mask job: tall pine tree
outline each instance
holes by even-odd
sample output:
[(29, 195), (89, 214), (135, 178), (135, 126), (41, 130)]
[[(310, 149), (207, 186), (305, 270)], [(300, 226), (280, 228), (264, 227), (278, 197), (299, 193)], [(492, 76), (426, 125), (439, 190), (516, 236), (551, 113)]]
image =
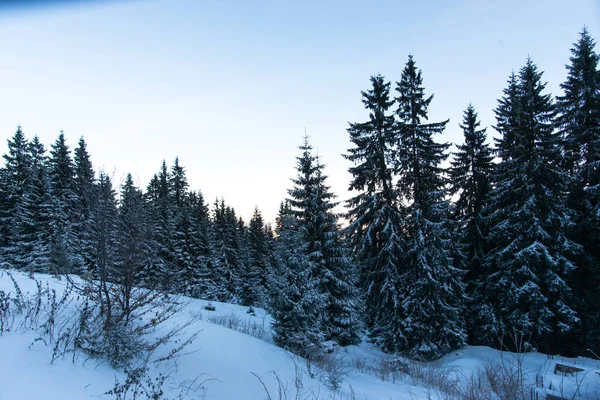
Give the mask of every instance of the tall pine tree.
[(466, 260), (467, 273), (465, 277), (467, 285), (467, 293), (472, 301), (475, 288), (478, 284), (485, 252), (485, 242), (486, 230), (483, 217), (483, 208), (486, 203), (491, 186), (491, 175), (493, 171), (493, 155), (492, 150), (486, 142), (486, 129), (481, 129), (474, 107), (470, 104), (464, 113), (463, 121), (460, 125), (464, 135), (464, 143), (458, 146), (451, 163), (450, 176), (451, 192), (459, 197), (454, 204), (453, 215), (454, 219), (458, 221), (460, 230), (460, 241)]
[(91, 238), (94, 224), (93, 211), (96, 201), (98, 188), (96, 184), (95, 174), (85, 140), (81, 137), (79, 141), (78, 146), (74, 152), (74, 187), (75, 201), (73, 213), (73, 227), (76, 240), (76, 250), (82, 259), (83, 265), (82, 272), (90, 271), (93, 267), (93, 244)]
[(574, 226), (569, 237), (583, 246), (583, 250), (576, 258), (577, 267), (569, 281), (576, 297), (576, 307), (581, 323), (576, 331), (576, 335), (571, 341), (576, 344), (574, 350), (580, 354), (588, 349), (600, 354), (600, 317), (598, 313), (600, 306), (600, 294), (597, 289), (600, 285), (600, 94), (600, 74), (598, 67), (600, 57), (595, 50), (595, 42), (585, 27), (571, 51), (572, 56), (567, 67), (568, 75), (566, 81), (560, 85), (565, 94), (557, 98), (558, 117), (557, 124), (565, 144), (565, 166), (571, 177), (569, 188), (568, 205), (574, 212)]
[(354, 286), (355, 280), (354, 269), (350, 260), (348, 249), (343, 242), (337, 222), (337, 217), (331, 210), (338, 204), (334, 202), (334, 197), (326, 183), (326, 176), (323, 172), (324, 167), (312, 153), (312, 148), (306, 135), (300, 149), (303, 153), (297, 160), (297, 177), (293, 179), (294, 187), (290, 192), (288, 202), (293, 213), (306, 234), (307, 254), (314, 265), (313, 277), (318, 281), (318, 290), (321, 300), (320, 308), (321, 327), (327, 340), (334, 340), (343, 345), (358, 342), (359, 316), (359, 308), (357, 302), (357, 292)]
[(396, 88), (399, 143), (398, 188), (408, 204), (402, 230), (406, 251), (401, 255), (400, 278), (398, 285), (400, 304), (397, 317), (401, 320), (400, 329), (393, 333), (394, 349), (416, 359), (433, 359), (463, 345), (466, 339), (466, 328), (464, 320), (464, 286), (462, 282), (463, 271), (455, 266), (455, 260), (460, 256), (453, 224), (449, 218), (449, 206), (446, 189), (447, 179), (441, 165), (448, 155), (444, 152), (450, 145), (437, 143), (433, 139), (433, 135), (443, 132), (448, 121), (433, 123), (424, 123), (428, 118), (427, 110), (434, 96), (425, 96), (421, 73), (410, 55)]
[(75, 175), (74, 166), (69, 147), (66, 143), (65, 133), (61, 131), (58, 138), (51, 146), (49, 162), (49, 172), (51, 184), (51, 189), (54, 203), (53, 218), (52, 257), (51, 258), (53, 273), (82, 273), (83, 261), (77, 250), (77, 239), (74, 227), (76, 197), (74, 189), (75, 185)]
[(253, 215), (249, 223), (248, 230), (248, 261), (245, 267), (242, 280), (242, 304), (247, 305), (261, 305), (265, 303), (268, 286), (267, 279), (269, 260), (269, 247), (267, 234), (265, 230), (265, 225), (260, 211), (256, 206)]
[(318, 283), (314, 276), (314, 264), (308, 256), (308, 247), (305, 230), (289, 208), (284, 206), (278, 216), (278, 226), (273, 269), (271, 276), (269, 309), (273, 318), (273, 336), (276, 344), (301, 355), (310, 356), (320, 351), (320, 343), (323, 338), (320, 326), (320, 313), (322, 301), (318, 293)]
[(393, 171), (396, 155), (397, 133), (391, 108), (395, 101), (390, 98), (390, 83), (385, 81), (383, 76), (371, 76), (372, 89), (362, 93), (362, 101), (369, 114), (368, 121), (361, 123), (351, 123), (348, 132), (353, 146), (344, 157), (354, 164), (349, 170), (353, 177), (348, 190), (359, 192), (347, 201), (349, 225), (347, 231), (353, 251), (360, 265), (360, 280), (365, 290), (367, 327), (371, 336), (379, 346), (389, 351), (395, 351), (397, 347), (395, 341), (401, 325), (399, 310), (401, 299), (398, 289), (400, 278), (398, 267), (403, 250), (402, 222), (404, 218), (402, 212), (398, 193), (393, 184)]
[(511, 77), (508, 88), (496, 111), (498, 124), (496, 128), (502, 136), (498, 143), (498, 153), (502, 158), (495, 177), (495, 187), (490, 194), (490, 203), (485, 212), (490, 229), (488, 240), (489, 251), (485, 261), (485, 283), (480, 290), (484, 299), (479, 309), (481, 323), (477, 336), (493, 340), (513, 330), (531, 343), (536, 343), (546, 351), (555, 351), (559, 349), (561, 335), (571, 330), (578, 320), (570, 304), (565, 278), (575, 267), (567, 258), (579, 248), (564, 235), (571, 223), (563, 198), (566, 175), (561, 168), (562, 156), (559, 136), (554, 129), (555, 108), (550, 95), (544, 93), (545, 85), (535, 64), (528, 58), (526, 65), (520, 70), (517, 81)]
[[(15, 213), (17, 206), (23, 197), (25, 188), (28, 178), (30, 162), (29, 144), (20, 126), (18, 126), (17, 130), (11, 139), (7, 140), (8, 148), (8, 152), (3, 155), (5, 162), (5, 166), (0, 171), (0, 242), (3, 254), (10, 250), (12, 243), (11, 237), (13, 228), (15, 225)], [(10, 255), (6, 254), (8, 261), (10, 261)]]
[(17, 203), (12, 231), (12, 244), (10, 250), (11, 259), (15, 267), (31, 273), (35, 272), (48, 273), (53, 272), (51, 264), (51, 248), (53, 233), (53, 201), (48, 173), (47, 157), (43, 146), (36, 135), (29, 145), (29, 157), (30, 163), (27, 174), (28, 178), (24, 186), (22, 199)]

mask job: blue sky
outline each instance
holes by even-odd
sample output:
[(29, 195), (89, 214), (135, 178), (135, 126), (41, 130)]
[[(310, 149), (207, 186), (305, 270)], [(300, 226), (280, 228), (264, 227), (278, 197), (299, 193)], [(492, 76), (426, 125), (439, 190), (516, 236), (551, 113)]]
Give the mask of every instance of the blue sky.
[(550, 93), (559, 94), (559, 84), (564, 80), (570, 49), (585, 24), (595, 38), (600, 39), (600, 4), (597, 0), (549, 1), (361, 1), (240, 1), (136, 0), (87, 3), (72, 2), (52, 7), (0, 7), (0, 152), (6, 152), (6, 141), (20, 123), (28, 137), (39, 136), (48, 148), (63, 128), (71, 148), (84, 135), (96, 168), (110, 173), (118, 184), (129, 171), (143, 188), (165, 158), (169, 164), (179, 155), (193, 189), (200, 189), (210, 202), (221, 195), (248, 221), (256, 204), (268, 220), (273, 222), (279, 203), (287, 194), (305, 127), (325, 164), (330, 184), (341, 200), (348, 198), (349, 163), (340, 156), (349, 146), (347, 124), (367, 119), (359, 91), (368, 89), (370, 75), (379, 73), (396, 82), (410, 52), (422, 70), (426, 92), (436, 94), (430, 108), (430, 120), (451, 119), (440, 141), (461, 142), (463, 137), (458, 125), (469, 102), (473, 102), (485, 126), (493, 125), (493, 110), (512, 69), (519, 70), (529, 55), (544, 72)]

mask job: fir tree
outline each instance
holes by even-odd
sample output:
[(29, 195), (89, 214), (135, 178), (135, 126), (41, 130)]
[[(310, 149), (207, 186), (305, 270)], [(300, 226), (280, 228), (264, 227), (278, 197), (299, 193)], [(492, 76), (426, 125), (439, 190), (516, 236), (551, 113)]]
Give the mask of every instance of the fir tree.
[[(93, 204), (92, 213), (92, 219), (94, 223), (92, 227), (91, 236), (92, 251), (91, 256), (92, 263), (91, 267), (86, 274), (91, 276), (99, 281), (103, 289), (106, 289), (109, 281), (113, 281), (118, 279), (116, 272), (116, 265), (118, 257), (118, 238), (120, 238), (121, 230), (119, 232), (117, 203), (115, 191), (109, 177), (105, 172), (101, 171), (97, 183), (96, 198)], [(126, 184), (131, 183), (129, 174), (126, 179)], [(105, 296), (107, 299), (111, 296)]]
[(313, 277), (318, 281), (318, 291), (322, 302), (320, 308), (321, 328), (327, 340), (334, 340), (343, 345), (358, 342), (358, 315), (357, 292), (354, 286), (354, 270), (350, 261), (348, 250), (343, 244), (335, 215), (331, 210), (338, 204), (333, 201), (335, 196), (331, 192), (325, 182), (326, 178), (322, 171), (324, 167), (312, 153), (312, 148), (306, 135), (303, 144), (299, 147), (303, 154), (297, 158), (297, 177), (293, 179), (294, 187), (289, 193), (288, 205), (305, 233), (305, 239), (307, 243), (307, 255), (314, 265)]
[(177, 272), (178, 281), (173, 283), (175, 291), (187, 294), (192, 294), (199, 254), (198, 255), (197, 240), (194, 236), (195, 232), (193, 222), (192, 210), (186, 199), (186, 203), (178, 208), (175, 217), (173, 235), (171, 240), (172, 246), (173, 269)]
[(176, 273), (179, 281), (173, 282), (175, 290), (184, 293), (191, 293), (198, 256), (195, 248), (194, 229), (192, 225), (192, 212), (187, 192), (188, 186), (185, 170), (179, 163), (179, 159), (177, 157), (171, 169), (169, 177), (169, 185), (172, 193), (173, 227), (170, 240), (172, 252), (173, 269)]
[[(490, 194), (490, 204), (486, 211), (490, 231), (488, 236), (489, 250), (485, 262), (485, 284), (481, 289), (483, 297), (488, 300), (480, 306), (480, 319), (487, 322), (480, 326), (478, 336), (492, 339), (514, 329), (518, 334), (530, 339), (548, 351), (558, 351), (560, 336), (571, 329), (578, 320), (569, 303), (569, 289), (565, 283), (566, 275), (575, 268), (567, 257), (579, 248), (564, 235), (571, 224), (567, 210), (562, 200), (566, 175), (561, 169), (561, 154), (560, 137), (554, 130), (555, 108), (550, 95), (544, 93), (545, 85), (541, 80), (542, 74), (529, 58), (519, 73), (516, 96), (514, 92), (514, 79), (509, 80), (509, 87), (496, 112), (498, 121), (497, 130), (502, 134), (498, 150), (502, 158), (495, 177), (495, 187)], [(509, 113), (514, 121), (510, 124), (504, 124)]]
[(187, 190), (189, 186), (187, 180), (184, 167), (180, 165), (178, 156), (176, 157), (169, 176), (170, 183), (170, 187), (173, 193), (173, 198), (175, 207), (179, 208), (183, 206), (185, 201)]
[(16, 209), (23, 196), (28, 177), (30, 162), (29, 144), (20, 126), (18, 126), (17, 130), (11, 139), (7, 140), (8, 148), (8, 152), (3, 155), (5, 162), (5, 166), (0, 171), (0, 248), (4, 251), (10, 248), (12, 242), (11, 237), (11, 233), (16, 222), (14, 218)]
[(519, 98), (520, 94), (518, 79), (513, 70), (508, 81), (508, 86), (503, 90), (504, 96), (498, 100), (498, 106), (494, 111), (496, 118), (496, 123), (495, 130), (502, 135), (498, 138), (494, 138), (495, 146), (495, 150), (500, 159), (504, 161), (510, 160), (516, 157), (513, 153), (516, 149), (516, 134), (521, 128), (519, 124), (522, 122), (520, 116), (522, 106)]
[[(142, 192), (134, 186), (131, 174), (128, 174), (121, 190), (118, 220), (119, 233), (118, 252), (118, 260), (116, 272), (117, 282), (121, 283), (120, 288), (123, 292), (122, 300), (127, 303), (135, 286), (140, 284), (145, 269), (152, 265), (153, 252), (150, 231), (147, 227), (147, 223)], [(127, 309), (129, 304), (124, 304), (122, 308)]]
[(464, 144), (457, 146), (458, 151), (454, 154), (454, 158), (451, 162), (450, 176), (451, 186), (451, 192), (459, 196), (454, 205), (454, 217), (459, 223), (462, 248), (466, 258), (468, 292), (470, 296), (478, 282), (485, 251), (484, 244), (486, 231), (482, 211), (491, 187), (491, 176), (493, 168), (493, 154), (491, 148), (486, 142), (486, 129), (479, 129), (480, 123), (477, 119), (477, 114), (473, 106), (469, 105), (463, 116), (463, 122), (460, 126), (464, 135)]
[(271, 290), (269, 307), (273, 318), (273, 333), (275, 344), (301, 355), (310, 356), (319, 351), (322, 336), (319, 324), (320, 320), (319, 308), (320, 298), (317, 291), (317, 282), (313, 276), (314, 266), (307, 255), (308, 248), (304, 232), (296, 218), (291, 215), (288, 208), (284, 207), (278, 217), (279, 228), (270, 286)]
[(401, 258), (400, 278), (397, 284), (400, 302), (396, 317), (401, 320), (399, 329), (395, 329), (391, 338), (393, 345), (389, 350), (399, 351), (415, 359), (433, 359), (465, 344), (466, 336), (463, 316), (464, 298), (463, 271), (454, 266), (456, 259), (459, 255), (454, 227), (449, 218), (449, 206), (446, 196), (447, 179), (440, 164), (447, 158), (445, 151), (450, 145), (433, 142), (433, 135), (443, 131), (448, 121), (433, 123), (423, 123), (427, 118), (427, 110), (434, 96), (425, 97), (421, 74), (413, 59), (410, 55), (396, 89), (398, 93), (397, 106), (399, 143), (398, 188), (406, 200), (412, 202), (407, 208), (403, 228), (403, 232), (406, 249)]
[(48, 273), (52, 272), (51, 261), (51, 248), (53, 221), (53, 204), (47, 167), (47, 158), (44, 148), (36, 135), (29, 145), (29, 158), (30, 164), (27, 172), (28, 178), (25, 184), (23, 195), (16, 208), (13, 230), (13, 243), (10, 249), (11, 259), (15, 267), (31, 273), (35, 272)]
[[(247, 278), (254, 283), (259, 283), (254, 279), (256, 275), (252, 272), (251, 263), (250, 245), (249, 232), (249, 227), (241, 217), (238, 217), (236, 226), (235, 239), (238, 257), (237, 258), (238, 268), (239, 274), (236, 291), (236, 296), (239, 300), (240, 304), (252, 305), (244, 301), (244, 294), (247, 293), (248, 283)], [(260, 299), (260, 288), (258, 284), (255, 287), (254, 292), (258, 293), (257, 298)]]
[(209, 299), (215, 299), (216, 297), (213, 292), (216, 285), (214, 281), (214, 274), (213, 257), (210, 238), (211, 226), (208, 206), (205, 202), (202, 194), (199, 190), (198, 192), (191, 192), (189, 198), (192, 217), (192, 226), (193, 232), (192, 236), (195, 242), (194, 247), (197, 258), (197, 264), (195, 269), (191, 271), (192, 275), (188, 284), (190, 295)]
[(75, 175), (73, 160), (63, 131), (51, 147), (49, 162), (49, 171), (52, 195), (54, 200), (53, 221), (52, 254), (51, 261), (53, 265), (53, 273), (81, 273), (83, 261), (77, 251), (77, 240), (74, 229), (74, 221), (76, 198), (74, 190), (75, 183), (74, 179)]
[(168, 289), (175, 284), (180, 281), (179, 271), (174, 268), (172, 240), (173, 236), (173, 205), (171, 201), (171, 193), (169, 172), (165, 161), (163, 160), (159, 173), (153, 176), (148, 186), (145, 198), (148, 217), (152, 232), (152, 240), (156, 246), (157, 258), (151, 267), (145, 271), (144, 284), (150, 287), (164, 290)]
[(600, 57), (595, 50), (595, 42), (589, 34), (588, 29), (584, 28), (578, 41), (571, 50), (572, 56), (567, 67), (568, 75), (566, 81), (560, 85), (565, 94), (557, 98), (558, 117), (557, 123), (565, 145), (564, 164), (571, 177), (569, 188), (568, 204), (574, 212), (574, 226), (570, 233), (572, 240), (582, 245), (583, 249), (575, 259), (577, 266), (569, 281), (572, 286), (576, 300), (576, 307), (581, 323), (577, 328), (575, 337), (570, 340), (579, 354), (590, 349), (600, 354), (600, 318), (597, 311), (600, 307), (600, 294), (597, 289), (600, 285), (600, 169), (598, 165), (600, 161), (600, 74), (598, 67)]
[(337, 215), (332, 210), (339, 204), (334, 201), (335, 197), (330, 191), (330, 187), (325, 182), (327, 177), (323, 173), (324, 166), (316, 157), (315, 179), (314, 212), (315, 210), (313, 238), (309, 238), (315, 251), (311, 254), (316, 265), (316, 275), (319, 280), (319, 291), (324, 297), (324, 307), (321, 324), (326, 340), (333, 340), (343, 346), (359, 343), (361, 308), (359, 302), (359, 295), (356, 284), (356, 271), (349, 248), (346, 244), (337, 221)]
[(404, 217), (400, 208), (399, 198), (392, 181), (396, 153), (397, 133), (393, 116), (390, 111), (394, 102), (390, 97), (390, 84), (380, 75), (371, 77), (372, 89), (362, 93), (364, 107), (369, 111), (369, 121), (362, 123), (351, 123), (348, 129), (353, 146), (344, 157), (355, 164), (348, 171), (354, 176), (348, 189), (359, 192), (347, 202), (349, 224), (347, 231), (354, 252), (361, 267), (360, 280), (366, 293), (366, 306), (367, 328), (377, 344), (385, 349), (393, 351), (397, 348), (393, 342), (401, 323), (398, 312), (401, 299), (397, 290), (400, 278), (398, 268), (401, 255), (403, 251), (402, 222)]
[(220, 200), (216, 199), (214, 204), (211, 240), (212, 242), (211, 246), (214, 250), (213, 267), (213, 281), (215, 284), (214, 292), (217, 300), (222, 301), (235, 301), (239, 282), (239, 273), (242, 271), (239, 269), (236, 236), (236, 222), (235, 211), (230, 207), (226, 205), (224, 199)]
[(269, 257), (268, 238), (261, 212), (256, 206), (253, 215), (249, 222), (248, 231), (248, 247), (249, 255), (242, 279), (242, 305), (261, 305), (265, 302), (266, 293), (268, 289), (267, 276), (267, 272), (269, 261)]
[(95, 222), (93, 218), (93, 212), (97, 195), (98, 188), (96, 184), (95, 174), (85, 141), (82, 136), (79, 141), (78, 146), (75, 150), (74, 155), (74, 192), (76, 199), (73, 212), (73, 221), (75, 236), (78, 242), (76, 247), (78, 254), (82, 257), (84, 271), (90, 271), (93, 267), (93, 245), (91, 238)]

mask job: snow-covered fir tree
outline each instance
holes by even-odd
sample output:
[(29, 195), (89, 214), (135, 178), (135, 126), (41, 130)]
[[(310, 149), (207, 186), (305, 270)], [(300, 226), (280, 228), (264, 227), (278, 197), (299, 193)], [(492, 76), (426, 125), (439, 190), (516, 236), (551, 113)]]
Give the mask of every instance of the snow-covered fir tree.
[[(121, 237), (121, 233), (127, 234), (119, 229), (118, 214), (116, 194), (109, 176), (102, 170), (98, 176), (96, 196), (92, 210), (92, 218), (94, 222), (91, 233), (91, 242), (92, 248), (91, 257), (92, 265), (86, 274), (94, 279), (98, 280), (100, 286), (107, 286), (109, 281), (113, 281), (117, 278), (115, 270), (118, 256), (118, 247), (119, 239), (127, 240), (126, 236)], [(125, 182), (125, 186), (134, 186), (129, 174)], [(104, 288), (96, 287), (101, 290)]]
[(267, 278), (270, 258), (268, 238), (263, 219), (262, 214), (256, 206), (250, 220), (247, 232), (248, 248), (248, 259), (243, 272), (242, 279), (242, 283), (241, 304), (250, 306), (255, 305), (261, 305), (265, 303), (268, 289), (268, 285)]
[(569, 282), (574, 291), (575, 303), (580, 322), (571, 339), (575, 351), (579, 353), (592, 349), (596, 354), (600, 353), (600, 317), (598, 311), (600, 307), (600, 236), (600, 80), (599, 62), (600, 57), (595, 50), (595, 42), (585, 27), (571, 50), (572, 55), (567, 66), (568, 77), (561, 85), (565, 95), (557, 97), (557, 124), (565, 144), (565, 166), (571, 177), (569, 187), (568, 204), (574, 213), (574, 225), (569, 236), (576, 242), (582, 245), (583, 249), (575, 259), (578, 268), (571, 274)]
[(464, 136), (464, 143), (458, 146), (451, 163), (450, 174), (451, 193), (458, 196), (453, 208), (453, 217), (459, 224), (460, 241), (466, 262), (465, 268), (467, 272), (465, 278), (469, 303), (477, 300), (474, 296), (474, 289), (478, 284), (485, 252), (485, 242), (486, 230), (483, 215), (483, 208), (486, 202), (491, 186), (491, 175), (493, 171), (493, 153), (491, 147), (486, 141), (486, 129), (481, 129), (474, 107), (470, 104), (464, 114), (461, 126)]
[(225, 200), (223, 199), (216, 199), (214, 204), (212, 225), (211, 244), (214, 250), (213, 266), (213, 281), (216, 287), (214, 289), (217, 301), (234, 301), (239, 300), (240, 277), (243, 269), (238, 250), (237, 217), (233, 208), (225, 204)]
[(394, 102), (390, 97), (390, 83), (385, 81), (384, 77), (379, 75), (371, 77), (372, 88), (365, 92), (361, 92), (363, 104), (369, 113), (369, 119), (362, 123), (351, 123), (348, 132), (353, 146), (344, 157), (354, 164), (349, 170), (353, 177), (349, 189), (358, 193), (347, 201), (349, 225), (347, 231), (355, 255), (360, 266), (360, 281), (365, 292), (365, 307), (367, 327), (371, 336), (376, 344), (388, 351), (396, 351), (399, 347), (395, 341), (400, 334), (401, 324), (399, 311), (401, 299), (398, 289), (400, 277), (398, 268), (401, 256), (404, 252), (402, 226), (404, 218), (400, 205), (398, 193), (393, 183), (393, 171), (396, 155), (397, 133), (391, 108)]
[(319, 292), (325, 296), (325, 306), (322, 323), (322, 329), (327, 340), (333, 340), (343, 346), (360, 343), (359, 335), (361, 327), (362, 311), (357, 283), (357, 273), (350, 249), (343, 236), (337, 221), (338, 216), (332, 209), (339, 204), (334, 201), (335, 196), (325, 182), (327, 177), (323, 172), (324, 165), (320, 163), (319, 158), (315, 158), (316, 166), (315, 187), (316, 185), (314, 205), (316, 213), (314, 223), (315, 232), (313, 238), (315, 251), (316, 273), (319, 280)]
[(322, 297), (318, 292), (318, 282), (314, 276), (314, 264), (308, 255), (308, 244), (306, 240), (306, 233), (300, 222), (290, 211), (290, 207), (282, 207), (277, 220), (278, 225), (273, 270), (271, 277), (269, 299), (269, 306), (273, 319), (273, 333), (275, 344), (301, 355), (309, 356), (320, 350), (320, 344), (323, 338), (320, 326), (322, 303)]
[(70, 149), (66, 142), (65, 133), (61, 131), (58, 138), (51, 146), (49, 161), (49, 170), (52, 198), (54, 203), (53, 210), (53, 216), (51, 261), (53, 273), (83, 273), (83, 260), (78, 251), (76, 233), (74, 228), (75, 210), (77, 198), (74, 190), (75, 184), (75, 171)]
[(294, 185), (293, 189), (289, 190), (289, 203), (292, 214), (296, 217), (306, 234), (308, 256), (314, 264), (314, 277), (318, 282), (318, 291), (322, 298), (321, 327), (326, 340), (334, 340), (343, 346), (358, 342), (359, 326), (359, 316), (358, 293), (355, 286), (354, 268), (350, 260), (350, 254), (342, 239), (340, 230), (337, 223), (337, 218), (332, 209), (338, 204), (334, 201), (335, 197), (326, 184), (326, 176), (323, 172), (324, 166), (313, 153), (307, 135), (303, 143), (299, 148), (302, 153), (297, 159), (297, 177), (292, 180)]
[(93, 212), (97, 195), (98, 188), (96, 184), (96, 179), (90, 156), (87, 149), (87, 145), (83, 137), (78, 141), (78, 146), (74, 152), (74, 193), (76, 198), (73, 211), (73, 227), (76, 240), (76, 250), (81, 257), (82, 263), (82, 272), (89, 272), (93, 267), (93, 262), (92, 258), (93, 250), (93, 244), (91, 239), (94, 223)]
[(209, 209), (201, 192), (190, 192), (189, 201), (191, 210), (194, 247), (197, 258), (197, 264), (194, 269), (192, 278), (186, 278), (194, 280), (190, 282), (186, 282), (189, 288), (189, 293), (191, 296), (212, 299), (216, 298), (212, 293), (215, 286), (213, 271), (213, 255), (210, 238), (211, 226), (209, 215)]
[(188, 184), (184, 167), (180, 165), (178, 156), (172, 165), (169, 177), (169, 185), (171, 193), (171, 204), (173, 216), (173, 228), (170, 233), (171, 255), (173, 274), (177, 279), (173, 282), (173, 290), (183, 293), (190, 294), (194, 291), (193, 285), (196, 279), (195, 275), (199, 256), (196, 239), (194, 238), (193, 213), (188, 192)]
[(22, 199), (28, 177), (30, 162), (29, 144), (20, 126), (18, 126), (16, 131), (12, 138), (7, 140), (8, 148), (8, 152), (3, 155), (5, 165), (0, 171), (0, 243), (5, 259), (10, 262), (10, 255), (6, 253), (11, 247), (13, 241), (11, 239), (12, 231), (15, 224), (15, 213), (17, 206)]
[(51, 192), (50, 179), (48, 175), (48, 161), (43, 145), (36, 135), (29, 145), (29, 164), (27, 173), (28, 177), (24, 185), (22, 198), (17, 204), (14, 213), (14, 224), (12, 228), (12, 242), (9, 253), (13, 266), (31, 273), (36, 272), (49, 273), (54, 272), (51, 268), (51, 248), (53, 232), (54, 205)]
[(173, 235), (173, 205), (171, 201), (171, 195), (169, 173), (165, 160), (163, 160), (159, 173), (153, 176), (147, 188), (145, 195), (146, 208), (148, 215), (148, 220), (151, 226), (152, 232), (152, 239), (156, 246), (157, 255), (156, 262), (150, 269), (145, 271), (144, 283), (149, 287), (166, 289), (180, 279), (173, 266), (173, 252), (171, 240)]
[[(117, 261), (113, 270), (114, 280), (119, 283), (120, 296), (117, 297), (124, 303), (120, 306), (123, 311), (129, 309), (131, 299), (134, 288), (142, 283), (142, 279), (146, 276), (145, 272), (155, 264), (157, 255), (155, 248), (156, 244), (152, 239), (152, 232), (147, 219), (144, 204), (143, 192), (134, 185), (132, 177), (128, 174), (121, 188), (118, 217)], [(160, 290), (166, 286), (160, 285), (153, 288)]]
[(479, 129), (481, 123), (477, 120), (477, 113), (472, 105), (469, 105), (463, 116), (463, 121), (460, 125), (464, 135), (464, 144), (458, 145), (451, 164), (450, 174), (451, 192), (458, 195), (453, 210), (454, 217), (461, 222), (462, 241), (465, 245), (465, 255), (467, 259), (468, 280), (476, 280), (479, 272), (484, 254), (483, 244), (485, 231), (482, 219), (482, 211), (491, 186), (491, 176), (493, 169), (493, 152), (487, 141), (486, 129)]
[(542, 81), (542, 74), (532, 60), (528, 59), (526, 65), (519, 71), (518, 80), (512, 75), (504, 95), (495, 111), (498, 123), (495, 127), (502, 136), (498, 143), (498, 154), (502, 157), (494, 178), (495, 186), (490, 195), (489, 205), (485, 211), (490, 231), (488, 237), (489, 252), (486, 256), (481, 294), (484, 300), (479, 307), (480, 325), (476, 327), (476, 336), (490, 343), (505, 334), (515, 331), (531, 343), (535, 343), (546, 351), (558, 351), (561, 335), (571, 330), (578, 320), (570, 304), (569, 289), (565, 281), (567, 274), (575, 268), (568, 257), (578, 250), (577, 246), (564, 235), (571, 223), (563, 198), (567, 176), (561, 168), (562, 157), (560, 137), (554, 128), (555, 107), (549, 94), (544, 93), (545, 85)]
[(402, 227), (405, 247), (400, 259), (397, 289), (400, 301), (397, 317), (401, 320), (400, 327), (393, 338), (395, 350), (417, 359), (433, 359), (465, 344), (466, 336), (466, 327), (464, 319), (464, 285), (462, 281), (463, 270), (454, 265), (460, 255), (455, 232), (455, 225), (451, 220), (446, 188), (447, 180), (441, 164), (447, 157), (445, 151), (450, 145), (437, 143), (432, 138), (443, 131), (448, 121), (427, 124), (429, 106), (434, 96), (425, 96), (421, 73), (410, 55), (401, 75), (401, 81), (397, 83), (398, 150), (399, 155), (398, 172), (398, 189), (408, 204)]

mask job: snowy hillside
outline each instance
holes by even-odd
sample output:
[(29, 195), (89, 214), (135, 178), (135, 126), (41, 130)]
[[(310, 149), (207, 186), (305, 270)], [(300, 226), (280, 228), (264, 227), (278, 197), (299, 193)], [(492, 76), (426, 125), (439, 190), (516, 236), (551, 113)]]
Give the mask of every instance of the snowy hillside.
[[(213, 302), (214, 311), (207, 310), (208, 301), (190, 299), (190, 303), (165, 325), (182, 324), (191, 319), (196, 319), (186, 330), (186, 336), (199, 331), (197, 338), (175, 364), (163, 365), (151, 371), (154, 377), (168, 367), (169, 378), (163, 386), (165, 398), (204, 398), (209, 400), (244, 399), (253, 400), (270, 398), (275, 399), (395, 399), (458, 398), (459, 389), (475, 386), (473, 377), (487, 365), (505, 366), (508, 371), (521, 359), (518, 354), (504, 353), (485, 347), (466, 347), (434, 362), (422, 364), (391, 358), (363, 341), (362, 345), (336, 349), (327, 363), (312, 365), (272, 344), (269, 315), (263, 309), (255, 309), (254, 315), (248, 313), (248, 308), (230, 304)], [(62, 357), (52, 362), (53, 345), (38, 339), (41, 331), (6, 330), (6, 325), (0, 339), (0, 352), (3, 361), (0, 366), (0, 400), (17, 399), (32, 399), (63, 400), (92, 398), (107, 399), (115, 396), (104, 394), (114, 387), (116, 378), (123, 383), (126, 377), (124, 372), (113, 369), (108, 364), (79, 355)], [(600, 398), (600, 361), (585, 358), (571, 359), (555, 358), (551, 360), (544, 355), (535, 353), (522, 356), (522, 367), (527, 395), (534, 389), (542, 395), (550, 393), (571, 399)], [(22, 273), (11, 272), (22, 292), (35, 293), (37, 283)], [(36, 279), (61, 293), (66, 283), (46, 275), (37, 275)], [(14, 292), (14, 283), (3, 270), (0, 274), (0, 291)], [(582, 369), (578, 372), (554, 373), (557, 364)], [(170, 342), (164, 352), (177, 345)], [(19, 316), (11, 324), (16, 328)], [(537, 380), (543, 388), (535, 388)], [(67, 314), (71, 308), (67, 307), (62, 311)]]

